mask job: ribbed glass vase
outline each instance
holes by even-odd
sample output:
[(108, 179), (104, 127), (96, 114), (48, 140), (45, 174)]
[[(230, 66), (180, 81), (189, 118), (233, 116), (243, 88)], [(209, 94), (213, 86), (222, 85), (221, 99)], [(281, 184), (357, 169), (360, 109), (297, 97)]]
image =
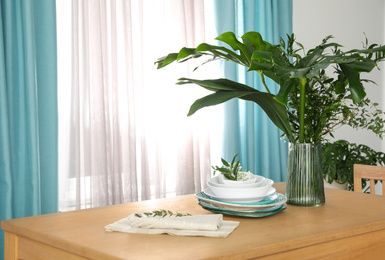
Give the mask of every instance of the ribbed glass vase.
[(303, 206), (319, 206), (325, 204), (324, 186), (322, 168), (322, 148), (321, 143), (312, 144), (310, 143), (290, 143), (289, 146), (286, 189), (287, 203), (292, 205)]

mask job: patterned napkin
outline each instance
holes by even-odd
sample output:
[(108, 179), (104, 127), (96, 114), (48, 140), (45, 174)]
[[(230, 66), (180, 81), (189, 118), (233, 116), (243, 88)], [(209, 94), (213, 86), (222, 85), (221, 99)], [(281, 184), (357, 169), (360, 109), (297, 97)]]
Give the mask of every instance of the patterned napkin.
[(223, 221), (223, 214), (218, 214), (198, 215), (177, 217), (175, 216), (168, 216), (164, 217), (158, 216), (148, 216), (141, 214), (133, 214), (105, 227), (105, 230), (110, 232), (114, 231), (131, 233), (150, 234), (165, 234), (185, 236), (195, 236), (218, 237), (224, 238), (234, 231), (239, 224), (237, 221)]

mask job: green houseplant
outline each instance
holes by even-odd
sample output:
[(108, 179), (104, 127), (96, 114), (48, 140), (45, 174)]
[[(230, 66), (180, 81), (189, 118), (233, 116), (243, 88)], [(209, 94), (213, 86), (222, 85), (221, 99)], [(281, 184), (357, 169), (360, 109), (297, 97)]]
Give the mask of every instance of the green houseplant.
[[(344, 140), (330, 141), (332, 140), (324, 140), (322, 143), (322, 160), (324, 180), (331, 185), (334, 182), (338, 184), (346, 184), (349, 190), (354, 190), (354, 176), (353, 165), (357, 163), (359, 164), (374, 165), (385, 165), (385, 154), (381, 152), (377, 152), (366, 145), (360, 144), (350, 143)], [(345, 118), (334, 125), (333, 128), (335, 128), (339, 125), (348, 125), (354, 129), (366, 129), (375, 134), (378, 138), (382, 139), (385, 132), (385, 122), (384, 117), (385, 113), (379, 109), (377, 103), (372, 103), (367, 99), (362, 100), (358, 106), (348, 109), (349, 112)], [(363, 190), (365, 190), (366, 183), (364, 180), (362, 183)]]
[[(323, 168), (324, 180), (331, 184), (334, 181), (340, 184), (348, 183), (348, 190), (354, 190), (354, 173), (353, 166), (354, 164), (377, 165), (385, 166), (385, 153), (381, 152), (377, 152), (366, 145), (351, 143), (345, 140), (338, 140), (334, 142), (326, 142), (322, 144)], [(362, 186), (365, 193), (366, 182), (362, 181)]]
[[(328, 36), (316, 47), (306, 52), (302, 44), (296, 42), (294, 35), (288, 35), (286, 41), (281, 39), (280, 44), (275, 45), (264, 40), (258, 32), (248, 32), (241, 37), (241, 41), (231, 32), (226, 32), (215, 38), (230, 47), (216, 46), (204, 43), (195, 48), (183, 48), (177, 53), (171, 53), (157, 61), (158, 68), (162, 68), (174, 62), (184, 62), (190, 59), (204, 57), (209, 58), (202, 63), (214, 60), (221, 59), (234, 62), (245, 67), (251, 73), (258, 73), (266, 91), (260, 91), (250, 86), (224, 78), (218, 79), (199, 80), (188, 78), (180, 78), (177, 84), (195, 84), (213, 92), (213, 93), (195, 101), (192, 105), (188, 114), (191, 115), (202, 108), (219, 104), (235, 98), (254, 102), (260, 106), (271, 120), (283, 133), (286, 138), (290, 141), (288, 167), (287, 190), (288, 203), (306, 206), (322, 205), (324, 201), (322, 171), (321, 142), (325, 135), (331, 132), (336, 124), (349, 116), (352, 108), (361, 106), (366, 94), (361, 77), (361, 72), (371, 72), (376, 66), (377, 62), (382, 61), (385, 56), (385, 47), (366, 44), (362, 50), (356, 49), (344, 52), (338, 43), (328, 42), (332, 37)], [(271, 79), (280, 86), (278, 93), (272, 93), (264, 81), (266, 77)], [(329, 66), (334, 66), (334, 77), (327, 76), (325, 71)], [(309, 177), (301, 178), (305, 175)]]

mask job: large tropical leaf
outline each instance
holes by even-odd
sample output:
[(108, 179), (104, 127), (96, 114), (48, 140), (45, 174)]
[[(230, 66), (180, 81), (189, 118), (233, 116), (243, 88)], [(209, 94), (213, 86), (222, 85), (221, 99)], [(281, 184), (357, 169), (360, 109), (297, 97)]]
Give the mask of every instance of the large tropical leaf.
[(269, 43), (263, 40), (263, 39), (260, 33), (251, 31), (246, 33), (242, 36), (243, 41), (247, 40), (253, 47), (254, 51), (265, 51), (269, 49), (272, 45)]
[(374, 61), (368, 60), (356, 60), (354, 61), (349, 63), (347, 62), (342, 62), (342, 64), (346, 64), (352, 69), (358, 72), (370, 72), (375, 68), (376, 64)]
[(227, 90), (228, 91), (240, 91), (253, 92), (257, 91), (257, 90), (244, 84), (239, 83), (234, 81), (223, 78), (218, 79), (206, 80), (201, 80), (186, 78), (180, 78), (178, 83), (176, 83), (180, 85), (185, 84), (189, 84), (193, 83), (205, 88), (211, 91)]
[[(171, 53), (166, 56), (159, 59), (155, 62), (158, 69), (162, 68), (176, 61), (180, 63), (195, 58), (199, 58), (203, 56), (208, 56), (211, 58), (202, 64), (204, 64), (210, 61), (214, 60), (218, 58), (232, 61), (241, 65), (248, 67), (250, 62), (250, 58), (243, 55), (243, 51), (239, 54), (225, 47), (212, 45), (206, 43), (202, 43), (195, 48), (187, 48), (185, 47), (180, 50), (179, 53)], [(246, 46), (239, 42), (239, 44), (244, 46), (244, 51), (246, 51)]]
[(240, 58), (243, 63), (248, 67), (249, 63), (250, 65), (251, 58), (251, 54), (250, 54), (246, 45), (239, 41), (233, 32), (225, 32), (217, 37), (216, 39), (221, 41), (229, 45), (235, 50), (239, 50), (240, 52)]
[(286, 106), (288, 101), (288, 96), (293, 87), (294, 87), (298, 84), (298, 80), (282, 77), (281, 79), (279, 92), (277, 94), (275, 97), (276, 100), (282, 104)]
[(264, 111), (274, 124), (286, 134), (290, 141), (294, 141), (287, 113), (286, 106), (274, 99), (274, 95), (268, 93), (262, 92), (243, 84), (226, 79), (203, 80), (199, 80), (183, 78), (177, 84), (187, 84), (194, 83), (204, 88), (216, 92), (195, 101), (191, 107), (188, 115), (192, 115), (198, 110), (205, 107), (219, 104), (227, 101), (233, 98), (238, 98), (249, 101), (252, 101), (258, 104)]
[(178, 54), (179, 53), (170, 53), (168, 55), (157, 60), (157, 61), (154, 63), (158, 65), (157, 68), (158, 69), (162, 68), (170, 64), (176, 60), (177, 60)]
[(249, 94), (241, 97), (241, 99), (252, 101), (256, 103), (263, 109), (266, 114), (277, 127), (285, 133), (290, 142), (296, 142), (292, 134), (290, 123), (288, 117), (287, 111), (287, 107), (282, 104), (274, 99), (274, 95), (268, 93), (262, 92), (256, 92), (258, 93)]
[(190, 116), (200, 109), (205, 107), (217, 105), (225, 102), (230, 100), (234, 98), (240, 98), (245, 95), (247, 95), (247, 93), (252, 94), (252, 92), (242, 91), (232, 91), (220, 90), (197, 100), (192, 104), (188, 113), (188, 116)]
[(351, 93), (352, 99), (354, 103), (359, 103), (366, 95), (362, 82), (361, 83), (359, 72), (356, 71), (352, 69), (349, 65), (345, 64), (340, 64), (340, 66), (342, 70), (346, 76), (349, 82), (349, 88)]
[(193, 57), (200, 57), (202, 54), (196, 52), (194, 48), (187, 48), (185, 47), (181, 49), (178, 54), (176, 60), (179, 62), (185, 61)]
[(245, 66), (248, 66), (248, 60), (246, 60), (240, 55), (225, 47), (212, 45), (206, 43), (202, 43), (197, 47), (195, 51), (200, 53), (203, 55), (212, 55), (215, 57), (217, 57), (235, 62), (241, 64)]

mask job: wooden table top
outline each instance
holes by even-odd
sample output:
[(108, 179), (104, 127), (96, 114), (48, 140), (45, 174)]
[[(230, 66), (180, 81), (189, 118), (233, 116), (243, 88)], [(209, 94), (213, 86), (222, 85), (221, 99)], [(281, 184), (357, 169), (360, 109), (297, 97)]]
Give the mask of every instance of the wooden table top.
[[(385, 229), (385, 196), (373, 195), (330, 189), (326, 189), (326, 205), (318, 207), (302, 207), (287, 205), (287, 209), (275, 215), (263, 218), (244, 218), (224, 215), (224, 220), (233, 220), (241, 222), (235, 231), (226, 238), (186, 237), (181, 236), (133, 234), (114, 232), (105, 232), (105, 226), (127, 216), (132, 213), (151, 211), (159, 209), (168, 209), (174, 212), (197, 214), (212, 214), (199, 206), (194, 195), (189, 195), (163, 199), (131, 203), (97, 208), (2, 221), (2, 227), (5, 231), (22, 236), (92, 259), (214, 259), (235, 258), (239, 259), (269, 255), (279, 251), (291, 250), (348, 237)], [(275, 183), (278, 192), (284, 193), (285, 183)]]

